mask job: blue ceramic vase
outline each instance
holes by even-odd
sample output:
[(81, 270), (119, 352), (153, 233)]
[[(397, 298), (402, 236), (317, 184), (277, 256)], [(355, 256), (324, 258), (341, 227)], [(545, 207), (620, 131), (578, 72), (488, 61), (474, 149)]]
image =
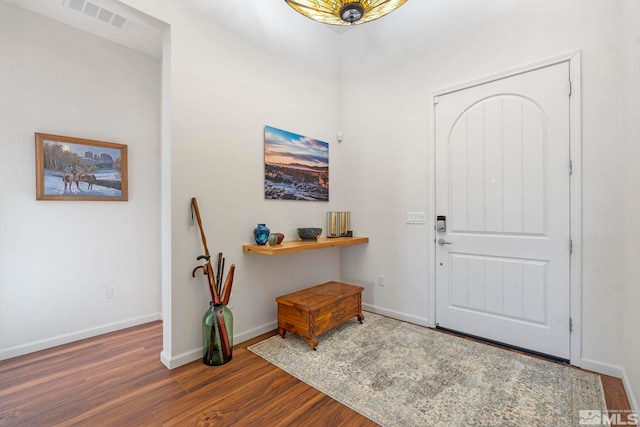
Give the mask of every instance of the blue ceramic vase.
[(269, 235), (270, 235), (270, 229), (264, 224), (258, 224), (258, 225), (253, 231), (255, 240), (258, 245), (264, 245), (267, 243)]

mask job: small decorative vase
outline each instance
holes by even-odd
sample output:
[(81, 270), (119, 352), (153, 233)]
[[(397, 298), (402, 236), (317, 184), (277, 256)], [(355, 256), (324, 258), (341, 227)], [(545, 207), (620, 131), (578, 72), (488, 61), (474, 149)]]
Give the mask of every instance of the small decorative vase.
[(270, 229), (264, 224), (258, 224), (256, 228), (253, 231), (255, 240), (258, 245), (265, 245), (267, 242), (268, 238), (270, 234)]
[(221, 365), (228, 362), (232, 359), (233, 339), (233, 315), (230, 309), (224, 304), (211, 302), (209, 310), (203, 315), (203, 360), (204, 364), (212, 366)]
[(276, 244), (281, 244), (284, 239), (284, 234), (280, 233), (273, 233), (277, 236), (277, 240)]
[(277, 235), (273, 234), (270, 234), (268, 237), (268, 242), (270, 246), (274, 246), (277, 245), (277, 241), (278, 239)]

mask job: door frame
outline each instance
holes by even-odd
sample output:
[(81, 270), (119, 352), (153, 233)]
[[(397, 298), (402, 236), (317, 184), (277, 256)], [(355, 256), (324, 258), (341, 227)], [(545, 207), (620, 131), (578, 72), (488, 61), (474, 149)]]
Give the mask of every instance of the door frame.
[(513, 68), (506, 71), (476, 79), (430, 92), (428, 110), (430, 128), (428, 146), (431, 158), (429, 172), (430, 190), (428, 219), (429, 241), (434, 243), (429, 245), (429, 308), (428, 318), (430, 327), (436, 327), (436, 285), (435, 214), (435, 193), (436, 189), (435, 174), (435, 103), (440, 96), (554, 65), (569, 62), (569, 79), (567, 89), (571, 95), (569, 99), (570, 117), (570, 138), (569, 145), (572, 168), (570, 179), (570, 230), (572, 242), (572, 253), (570, 257), (570, 316), (572, 320), (572, 330), (570, 334), (570, 364), (581, 367), (582, 319), (581, 300), (582, 243), (581, 232), (582, 228), (581, 203), (582, 188), (581, 167), (581, 52), (577, 50), (551, 58)]

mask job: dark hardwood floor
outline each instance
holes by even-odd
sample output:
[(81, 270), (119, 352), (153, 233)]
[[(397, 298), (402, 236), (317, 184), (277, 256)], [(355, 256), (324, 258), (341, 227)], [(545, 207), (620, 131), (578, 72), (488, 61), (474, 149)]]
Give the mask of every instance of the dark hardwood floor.
[[(55, 425), (116, 426), (376, 426), (371, 421), (284, 372), (247, 350), (247, 346), (273, 335), (274, 331), (235, 346), (232, 361), (222, 366), (210, 367), (197, 361), (170, 371), (159, 361), (162, 343), (162, 322), (154, 322), (0, 362), (0, 426), (51, 426)], [(609, 409), (628, 410), (629, 405), (620, 379), (601, 376)]]

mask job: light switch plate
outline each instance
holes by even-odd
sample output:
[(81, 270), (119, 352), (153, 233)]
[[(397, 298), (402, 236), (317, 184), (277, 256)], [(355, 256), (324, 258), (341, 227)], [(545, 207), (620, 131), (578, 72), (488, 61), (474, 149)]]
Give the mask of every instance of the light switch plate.
[(426, 213), (424, 212), (407, 212), (406, 215), (406, 223), (409, 224), (426, 224)]

